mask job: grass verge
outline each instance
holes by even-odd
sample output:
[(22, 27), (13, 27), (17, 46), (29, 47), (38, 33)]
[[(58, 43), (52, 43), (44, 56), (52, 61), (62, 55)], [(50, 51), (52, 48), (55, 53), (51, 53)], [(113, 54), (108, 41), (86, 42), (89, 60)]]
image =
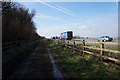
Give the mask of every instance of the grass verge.
[(114, 64), (106, 64), (106, 65), (102, 63), (99, 61), (95, 60), (92, 56), (88, 55), (84, 55), (84, 57), (81, 53), (77, 52), (73, 52), (73, 51), (68, 49), (65, 47), (53, 44), (52, 42), (49, 42), (48, 45), (54, 57), (56, 62), (61, 68), (68, 76), (70, 78), (119, 78), (120, 76), (119, 77), (120, 71), (120, 67)]

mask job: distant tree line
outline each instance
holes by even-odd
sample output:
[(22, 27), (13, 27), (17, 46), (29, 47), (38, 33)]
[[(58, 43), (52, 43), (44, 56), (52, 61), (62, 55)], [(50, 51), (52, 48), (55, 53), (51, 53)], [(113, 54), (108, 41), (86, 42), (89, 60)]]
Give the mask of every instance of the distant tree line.
[(34, 20), (32, 20), (35, 15), (35, 11), (34, 10), (30, 11), (18, 3), (14, 2), (2, 2), (2, 40), (3, 42), (14, 41), (27, 40), (31, 40), (38, 39), (41, 37), (37, 34), (35, 25), (33, 21)]

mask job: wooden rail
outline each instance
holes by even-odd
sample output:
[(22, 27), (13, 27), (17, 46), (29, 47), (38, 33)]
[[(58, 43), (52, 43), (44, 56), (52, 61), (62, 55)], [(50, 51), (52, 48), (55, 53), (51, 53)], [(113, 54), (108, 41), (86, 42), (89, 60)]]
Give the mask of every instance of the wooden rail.
[(120, 51), (117, 51), (105, 49), (96, 48), (85, 46), (83, 46), (83, 47), (96, 50), (100, 50), (113, 53), (120, 53)]
[[(115, 42), (102, 42), (104, 44), (116, 45), (119, 45), (120, 43), (118, 42), (113, 43)], [(94, 43), (100, 44), (101, 42), (94, 42), (86, 41), (86, 43), (93, 43), (96, 44)]]
[[(54, 41), (57, 44), (66, 46), (67, 48), (73, 49), (74, 51), (82, 51), (83, 56), (85, 54), (87, 53), (88, 54), (94, 55), (97, 56), (98, 58), (100, 58), (101, 62), (103, 62), (103, 59), (107, 59), (111, 61), (114, 61), (116, 63), (120, 65), (120, 58), (117, 59), (109, 56), (109, 57), (104, 55), (104, 52), (113, 53), (118, 55), (119, 54), (120, 55), (120, 51), (115, 51), (115, 50), (108, 50), (108, 49), (104, 49), (104, 44), (107, 44), (105, 42), (101, 41), (100, 42), (95, 42), (95, 43), (99, 43), (100, 44), (100, 48), (88, 47), (88, 46), (86, 46), (86, 44), (87, 42), (84, 40), (81, 41), (82, 45), (80, 46), (81, 45), (77, 46), (75, 41), (71, 42), (71, 41), (66, 41), (66, 40), (57, 40), (57, 41)], [(93, 52), (88, 51), (85, 49), (98, 50), (99, 51), (99, 54), (94, 53), (94, 51)], [(113, 44), (112, 42), (111, 44)], [(80, 50), (79, 48), (81, 48)], [(73, 43), (71, 44), (71, 43)], [(94, 43), (94, 42), (93, 42)]]
[[(120, 42), (103, 42), (105, 44), (116, 45), (120, 45)], [(102, 42), (98, 42), (97, 42), (86, 41), (84, 42), (89, 43), (98, 44)], [(82, 39), (75, 39), (75, 41), (83, 42), (82, 41), (84, 40)]]

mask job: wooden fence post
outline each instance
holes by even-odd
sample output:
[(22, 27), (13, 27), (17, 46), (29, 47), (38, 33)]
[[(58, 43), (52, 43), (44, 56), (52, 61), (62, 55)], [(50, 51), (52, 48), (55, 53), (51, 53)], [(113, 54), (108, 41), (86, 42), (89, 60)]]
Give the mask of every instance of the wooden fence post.
[(60, 45), (62, 45), (62, 39), (60, 42)]
[(64, 44), (64, 40), (62, 40), (62, 46)]
[(83, 52), (82, 50), (83, 54), (84, 56), (85, 46), (84, 48), (85, 44), (85, 40), (81, 41), (83, 42)]
[(111, 55), (110, 51), (109, 53), (109, 57)]
[(55, 43), (57, 46), (57, 42), (55, 38)]
[(56, 45), (56, 41), (54, 40), (55, 45)]
[(57, 41), (58, 43), (59, 46), (59, 42), (60, 42), (59, 40)]
[(69, 40), (68, 42), (68, 47), (69, 45)]
[(104, 50), (103, 52), (104, 47), (103, 40), (101, 40), (100, 43), (100, 54), (101, 62), (103, 62), (102, 55), (104, 55)]
[(59, 42), (57, 39), (57, 42), (56, 40), (58, 46)]
[(61, 40), (59, 38), (59, 46), (61, 44)]
[(73, 42), (73, 52), (75, 52), (75, 39)]
[(55, 40), (53, 40), (54, 45), (55, 44)]
[(75, 46), (75, 41), (74, 39), (73, 46), (74, 48)]

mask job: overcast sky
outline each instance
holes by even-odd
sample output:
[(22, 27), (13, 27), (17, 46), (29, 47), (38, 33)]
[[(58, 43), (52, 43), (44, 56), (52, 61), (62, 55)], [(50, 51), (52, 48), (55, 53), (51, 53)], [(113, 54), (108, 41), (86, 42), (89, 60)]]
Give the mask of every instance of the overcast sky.
[(37, 33), (38, 31), (39, 35), (44, 36), (48, 38), (52, 37), (53, 36), (60, 36), (60, 33), (63, 32), (71, 30), (73, 31), (74, 36), (89, 37), (99, 37), (103, 35), (108, 35), (112, 37), (117, 37), (118, 35), (118, 8), (116, 2), (44, 2), (37, 0), (35, 0), (39, 2), (22, 2), (21, 5), (22, 3), (25, 7), (30, 9), (31, 11), (33, 8), (36, 12), (36, 14), (33, 20), (34, 21), (37, 28)]

